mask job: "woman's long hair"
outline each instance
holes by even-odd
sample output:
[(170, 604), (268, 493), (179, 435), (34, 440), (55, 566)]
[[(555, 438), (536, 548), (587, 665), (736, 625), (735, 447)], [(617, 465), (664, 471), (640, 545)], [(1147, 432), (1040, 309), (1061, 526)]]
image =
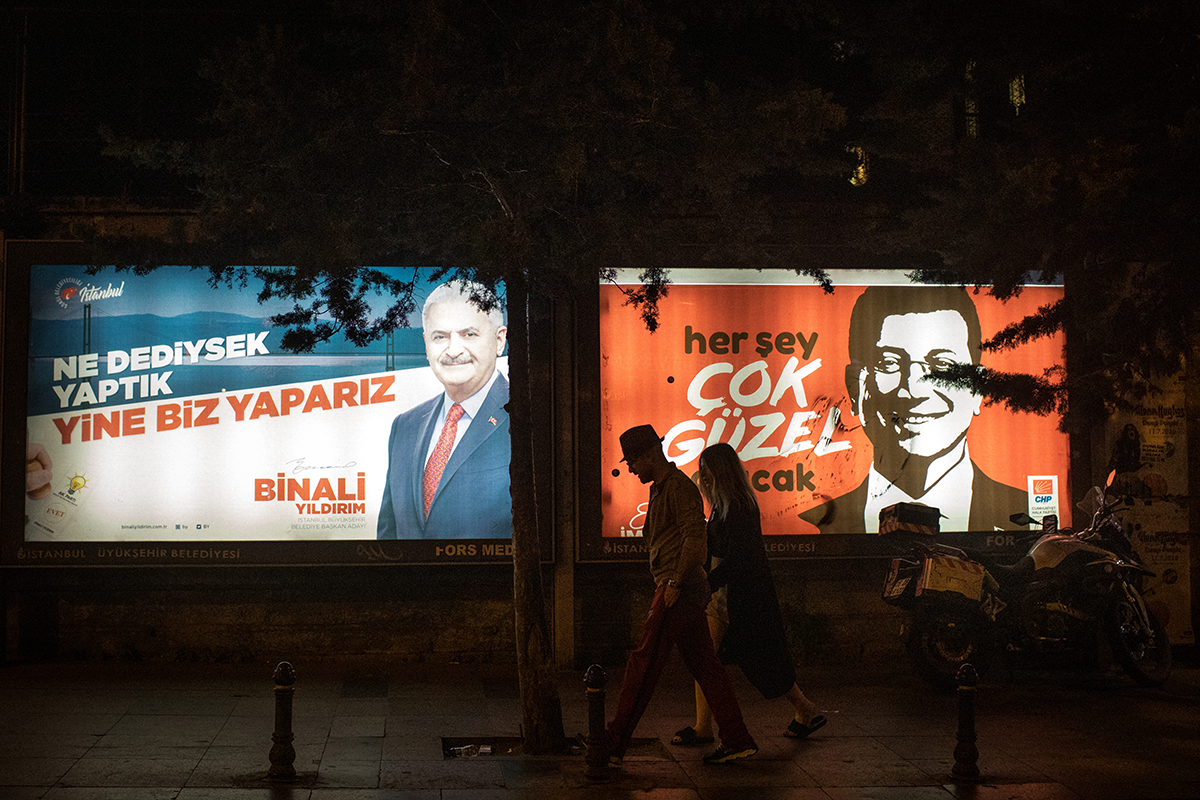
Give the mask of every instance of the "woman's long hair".
[(701, 487), (710, 503), (713, 515), (721, 519), (725, 519), (730, 509), (742, 507), (758, 510), (757, 500), (743, 465), (735, 450), (728, 443), (719, 443), (706, 448), (701, 454), (699, 464), (702, 469), (707, 468), (712, 475), (711, 484), (706, 488), (701, 481)]

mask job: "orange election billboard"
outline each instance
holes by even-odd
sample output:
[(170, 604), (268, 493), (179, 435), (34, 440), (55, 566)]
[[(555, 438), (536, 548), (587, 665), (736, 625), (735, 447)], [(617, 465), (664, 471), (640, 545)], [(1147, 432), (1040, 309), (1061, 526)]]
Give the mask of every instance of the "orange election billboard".
[(1063, 341), (1058, 335), (1005, 352), (981, 352), (979, 345), (1009, 324), (1062, 297), (1062, 286), (1030, 286), (1008, 303), (961, 287), (912, 286), (900, 272), (867, 271), (837, 276), (833, 294), (787, 271), (740, 272), (697, 269), (672, 271), (669, 295), (661, 302), (658, 331), (648, 332), (637, 310), (626, 304), (620, 285), (603, 285), (600, 290), (601, 382), (602, 534), (605, 538), (639, 536), (649, 493), (620, 463), (619, 435), (632, 426), (650, 423), (662, 438), (667, 457), (693, 477), (705, 446), (726, 441), (739, 453), (758, 497), (765, 535), (877, 532), (878, 510), (896, 502), (915, 502), (940, 508), (942, 531), (1013, 529), (1010, 514), (1026, 511), (1036, 519), (1053, 512), (1068, 525), (1071, 505), (1059, 496), (1068, 484), (1069, 448), (1057, 416), (1018, 414), (964, 390), (945, 387), (928, 378), (932, 370), (956, 363), (978, 363), (998, 371), (1038, 373), (1061, 364)]

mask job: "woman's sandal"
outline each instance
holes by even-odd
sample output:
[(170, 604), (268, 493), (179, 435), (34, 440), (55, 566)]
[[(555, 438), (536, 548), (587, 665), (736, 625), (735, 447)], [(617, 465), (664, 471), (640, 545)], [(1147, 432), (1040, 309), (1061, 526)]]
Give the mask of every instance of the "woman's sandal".
[(803, 739), (825, 725), (827, 721), (826, 717), (822, 715), (818, 715), (813, 717), (807, 725), (793, 719), (786, 728), (784, 735), (791, 738)]
[(676, 732), (670, 744), (681, 746), (698, 746), (713, 743), (715, 737), (707, 736), (699, 736), (691, 725)]

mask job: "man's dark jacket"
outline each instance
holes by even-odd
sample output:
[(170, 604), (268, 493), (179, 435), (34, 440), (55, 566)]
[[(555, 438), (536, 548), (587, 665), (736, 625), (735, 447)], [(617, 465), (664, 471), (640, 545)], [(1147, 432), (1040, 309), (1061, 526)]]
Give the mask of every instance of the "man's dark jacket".
[(509, 383), (503, 375), (499, 375), (446, 465), (427, 520), (424, 515), (422, 484), (425, 458), (434, 430), (443, 423), (439, 413), (443, 400), (441, 394), (397, 416), (392, 425), (389, 443), (389, 464), (377, 529), (378, 539), (435, 539), (512, 538), (512, 525), (509, 468), (511, 452), (509, 416), (504, 407), (509, 397)]
[[(1009, 515), (1028, 511), (1028, 492), (998, 482), (985, 475), (979, 467), (972, 462), (973, 478), (968, 530), (974, 531), (1007, 530), (1020, 528), (1009, 520)], [(818, 527), (822, 533), (868, 533), (864, 523), (868, 478), (864, 480), (855, 490), (801, 513), (802, 519)], [(869, 532), (877, 532), (877, 526)]]

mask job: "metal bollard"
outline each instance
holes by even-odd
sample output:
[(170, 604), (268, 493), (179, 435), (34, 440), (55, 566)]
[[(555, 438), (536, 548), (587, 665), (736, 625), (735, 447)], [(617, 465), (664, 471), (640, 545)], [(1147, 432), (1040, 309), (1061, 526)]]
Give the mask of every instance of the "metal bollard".
[(586, 779), (596, 781), (603, 780), (607, 777), (608, 757), (606, 745), (605, 718), (605, 686), (607, 678), (605, 671), (600, 665), (592, 664), (585, 673), (584, 680), (588, 705), (588, 745), (585, 758), (587, 767), (585, 773)]
[(296, 753), (293, 745), (292, 716), (295, 675), (295, 671), (289, 662), (284, 661), (279, 663), (274, 673), (275, 687), (275, 730), (272, 736), (273, 743), (269, 755), (271, 765), (268, 772), (268, 779), (272, 781), (295, 781), (297, 777), (294, 767)]
[(976, 743), (975, 714), (975, 701), (978, 678), (975, 670), (971, 664), (963, 664), (957, 672), (958, 723), (957, 742), (954, 752), (955, 763), (951, 773), (954, 778), (965, 781), (979, 781), (980, 771), (977, 764), (978, 754)]

